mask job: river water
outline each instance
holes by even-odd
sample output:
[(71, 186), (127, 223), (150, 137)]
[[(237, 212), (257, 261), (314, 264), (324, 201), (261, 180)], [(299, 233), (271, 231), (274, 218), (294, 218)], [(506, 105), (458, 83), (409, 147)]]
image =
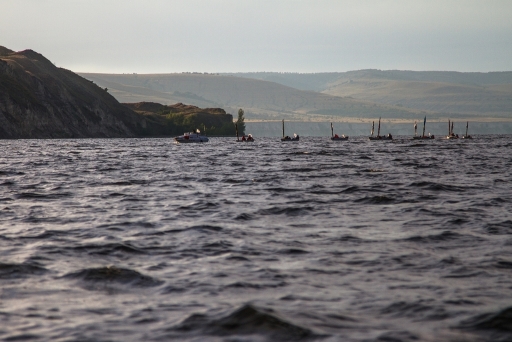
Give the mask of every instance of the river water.
[(44, 341), (476, 341), (512, 341), (512, 136), (494, 135), (459, 141), (437, 140), (420, 142), (404, 139), (371, 142), (362, 137), (336, 143), (324, 138), (305, 138), (297, 143), (282, 143), (274, 138), (262, 138), (253, 143), (235, 143), (232, 138), (213, 138), (206, 144), (176, 145), (169, 139), (6, 140), (0, 142), (0, 339)]

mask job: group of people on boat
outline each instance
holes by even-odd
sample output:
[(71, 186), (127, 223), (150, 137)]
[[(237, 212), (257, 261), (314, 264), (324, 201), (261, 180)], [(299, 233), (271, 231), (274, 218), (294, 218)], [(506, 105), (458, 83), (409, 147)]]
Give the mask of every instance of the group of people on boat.
[(283, 136), (285, 137), (281, 138), (281, 141), (298, 141), (299, 139), (299, 135), (295, 134), (294, 135), (293, 137), (287, 136)]
[(254, 138), (253, 138), (252, 134), (248, 134), (247, 138), (245, 135), (242, 136), (241, 141), (246, 142), (254, 142)]

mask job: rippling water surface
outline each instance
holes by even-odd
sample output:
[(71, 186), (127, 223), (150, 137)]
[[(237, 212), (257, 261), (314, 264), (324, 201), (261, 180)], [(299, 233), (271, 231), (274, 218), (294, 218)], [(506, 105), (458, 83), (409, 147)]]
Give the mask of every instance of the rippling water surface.
[(298, 143), (283, 143), (269, 137), (247, 145), (224, 138), (212, 138), (210, 143), (199, 145), (176, 145), (169, 139), (14, 140), (0, 142), (0, 338), (4, 340), (79, 341), (167, 341), (172, 340), (209, 341), (510, 341), (512, 337), (512, 136), (479, 136), (471, 141), (440, 140), (417, 142), (405, 139), (374, 142), (359, 137), (346, 142), (332, 142), (324, 138), (306, 138)]

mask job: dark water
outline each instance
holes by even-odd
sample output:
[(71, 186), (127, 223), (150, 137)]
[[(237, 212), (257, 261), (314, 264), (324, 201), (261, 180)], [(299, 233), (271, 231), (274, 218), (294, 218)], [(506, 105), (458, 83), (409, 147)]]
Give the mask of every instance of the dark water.
[(512, 136), (479, 136), (471, 141), (414, 141), (370, 142), (362, 138), (337, 143), (320, 138), (306, 138), (298, 143), (282, 143), (268, 137), (253, 144), (237, 144), (226, 138), (215, 138), (205, 145), (176, 145), (169, 139), (73, 140), (34, 140), (0, 141), (0, 339), (47, 341), (296, 341), (512, 341)]

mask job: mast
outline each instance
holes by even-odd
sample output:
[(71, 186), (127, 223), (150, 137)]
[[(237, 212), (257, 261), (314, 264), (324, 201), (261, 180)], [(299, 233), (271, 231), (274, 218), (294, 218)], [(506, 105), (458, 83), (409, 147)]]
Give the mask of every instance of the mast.
[(451, 134), (453, 134), (453, 127), (454, 125), (453, 124), (455, 123), (451, 122)]
[(284, 122), (284, 118), (282, 121), (282, 133), (283, 139), (285, 137)]
[(372, 122), (371, 136), (375, 135), (374, 134), (374, 121), (372, 121)]
[(466, 133), (465, 135), (467, 138), (468, 134), (468, 122), (467, 120), (466, 129)]
[(415, 120), (414, 127), (414, 133), (416, 137), (417, 135), (417, 123)]
[(425, 137), (425, 130), (426, 120), (426, 116), (424, 117), (424, 121), (423, 132), (422, 137)]
[(450, 122), (450, 121), (449, 119), (448, 126), (449, 130), (448, 135), (449, 137), (451, 135)]
[(333, 130), (333, 125), (331, 121), (331, 136), (334, 137)]
[(379, 117), (378, 132), (377, 137), (380, 137), (380, 126), (381, 118)]

